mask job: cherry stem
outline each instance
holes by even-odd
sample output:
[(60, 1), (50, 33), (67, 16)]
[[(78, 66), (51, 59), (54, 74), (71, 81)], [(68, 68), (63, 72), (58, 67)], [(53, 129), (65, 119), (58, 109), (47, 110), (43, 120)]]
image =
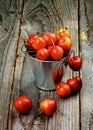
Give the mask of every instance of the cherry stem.
[(54, 47), (55, 47), (55, 45), (52, 39), (51, 40)]
[(37, 32), (38, 35), (43, 34), (48, 32)]
[(36, 117), (37, 118), (41, 113), (42, 115), (43, 111), (39, 111), (33, 118), (31, 124), (32, 126), (33, 124), (33, 123)]
[(71, 51), (70, 58), (72, 53), (74, 58), (75, 58), (75, 52), (76, 51), (72, 50)]
[(62, 61), (61, 59), (57, 65), (59, 65), (63, 64), (67, 61), (67, 57), (63, 57), (65, 58), (62, 58)]
[(75, 61), (75, 51), (72, 51), (74, 59)]
[(23, 44), (21, 48), (22, 53), (23, 52), (27, 52), (28, 51), (24, 51), (23, 48), (24, 46), (25, 48), (25, 44)]

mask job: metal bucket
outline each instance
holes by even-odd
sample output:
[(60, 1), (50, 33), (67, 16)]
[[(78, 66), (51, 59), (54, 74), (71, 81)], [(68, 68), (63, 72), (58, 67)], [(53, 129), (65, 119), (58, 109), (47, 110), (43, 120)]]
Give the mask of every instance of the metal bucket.
[(44, 90), (55, 90), (56, 84), (61, 81), (62, 77), (63, 77), (65, 68), (66, 66), (64, 61), (66, 61), (66, 58), (62, 59), (58, 61), (48, 61), (38, 60), (34, 58), (28, 54), (29, 56), (32, 67), (32, 69), (34, 74), (35, 80), (35, 84), (37, 88)]

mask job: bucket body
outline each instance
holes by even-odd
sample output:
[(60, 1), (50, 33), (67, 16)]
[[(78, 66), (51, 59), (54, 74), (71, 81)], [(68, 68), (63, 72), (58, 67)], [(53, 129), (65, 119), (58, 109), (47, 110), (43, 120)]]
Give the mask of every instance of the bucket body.
[(35, 83), (36, 87), (37, 87), (43, 90), (55, 90), (56, 84), (61, 81), (62, 78), (64, 74), (65, 67), (66, 67), (63, 61), (64, 60), (56, 61), (45, 61), (36, 59), (31, 56), (30, 55), (30, 60), (32, 67), (32, 68), (34, 75), (35, 79)]

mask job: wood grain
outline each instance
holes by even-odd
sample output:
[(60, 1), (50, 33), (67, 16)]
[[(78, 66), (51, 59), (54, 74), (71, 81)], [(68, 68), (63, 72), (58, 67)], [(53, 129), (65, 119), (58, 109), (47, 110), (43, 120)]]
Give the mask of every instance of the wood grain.
[[(18, 17), (17, 18), (18, 10), (17, 12), (18, 7), (18, 3), (14, 1), (5, 1), (1, 0), (0, 3), (0, 120), (0, 128), (1, 130), (5, 130), (8, 129), (8, 123), (9, 113), (9, 109), (12, 91), (13, 76), (15, 67), (16, 53), (17, 45), (18, 41), (19, 29), (19, 22), (20, 24)], [(14, 36), (15, 35), (17, 36), (16, 40)]]
[[(32, 106), (34, 107), (31, 113), (30, 112), (28, 116), (20, 115), (16, 116), (15, 108), (14, 110), (13, 108), (13, 116), (14, 114), (12, 121), (12, 128), (13, 130), (20, 129), (24, 129), (31, 130), (29, 129), (35, 130), (33, 129), (44, 130), (50, 130), (48, 129), (55, 130), (78, 130), (79, 128), (79, 95), (77, 95), (68, 99), (64, 99), (64, 100), (56, 96), (55, 92), (45, 92), (37, 89), (34, 84), (34, 76), (32, 71), (29, 57), (22, 57), (18, 56), (16, 63), (15, 76), (13, 85), (14, 91), (14, 98), (18, 96), (19, 95), (29, 95), (32, 100), (34, 105)], [(78, 55), (79, 51), (78, 38), (78, 9), (77, 11), (78, 6), (78, 2), (70, 0), (72, 1), (52, 0), (54, 1), (48, 0), (42, 1), (40, 0), (36, 1), (32, 0), (30, 1), (24, 1), (23, 16), (23, 23), (21, 23), (21, 37), (27, 38), (31, 33), (50, 31), (51, 31), (55, 32), (58, 28), (63, 26), (63, 24), (71, 31), (71, 35), (73, 43), (73, 47)], [(39, 106), (38, 106), (40, 101), (44, 98), (46, 98), (47, 97), (53, 97), (57, 100), (58, 104), (58, 111), (53, 115), (54, 116), (49, 118), (44, 115), (44, 114), (40, 116), (34, 121), (34, 125), (32, 127), (31, 125), (31, 121), (33, 117), (38, 111)], [(77, 73), (73, 74), (72, 73), (68, 67), (67, 70), (64, 80), (65, 81), (73, 75), (73, 76), (78, 74)], [(23, 41), (20, 41), (18, 48), (18, 52), (20, 52), (21, 45), (23, 44)]]
[(80, 43), (81, 53), (83, 60), (83, 65), (81, 74), (83, 81), (83, 87), (81, 93), (81, 130), (92, 130), (93, 128), (93, 120), (92, 122), (93, 114), (93, 93), (92, 95), (93, 87), (93, 52), (92, 41), (90, 40), (91, 38), (92, 29), (93, 29), (91, 25), (92, 25), (92, 21), (93, 17), (90, 12), (92, 12), (92, 7), (91, 9), (92, 1), (93, 0), (88, 1), (86, 0), (85, 2), (82, 0), (80, 2), (81, 7), (80, 5), (80, 32), (81, 34), (84, 30), (87, 37), (88, 37), (87, 40), (84, 40), (80, 39)]
[(87, 34), (88, 34), (89, 41), (92, 47), (93, 47), (93, 26), (92, 22), (93, 20), (93, 16), (91, 14), (93, 11), (92, 4), (93, 6), (93, 1), (91, 0), (90, 1), (86, 0), (85, 3), (85, 7), (86, 15), (88, 26)]
[[(93, 17), (90, 13), (93, 11), (92, 6), (92, 0), (88, 1), (89, 0), (78, 0), (80, 1), (74, 0), (39, 0), (7, 0), (5, 1), (1, 0), (0, 3), (0, 130), (93, 130), (93, 104), (92, 100), (93, 98), (92, 93), (93, 87), (92, 89), (93, 83), (93, 45), (92, 41), (93, 41), (92, 35), (93, 31), (93, 24), (92, 26)], [(71, 38), (73, 43), (72, 49), (74, 50), (76, 55), (80, 55), (83, 60), (83, 64), (82, 68), (80, 72), (73, 72), (67, 66), (64, 78), (61, 80), (65, 81), (69, 78), (78, 75), (82, 78), (83, 86), (81, 92), (76, 95), (70, 97), (66, 99), (59, 98), (54, 91), (43, 91), (39, 89), (35, 86), (35, 79), (30, 58), (25, 55), (25, 54), (21, 52), (21, 48), (24, 43), (24, 39), (27, 39), (30, 34), (33, 33), (50, 31), (55, 32), (62, 27), (66, 27), (70, 30), (71, 34)], [(39, 110), (39, 105), (40, 101), (47, 97), (53, 97), (57, 100), (58, 108), (56, 112), (52, 117), (48, 117), (43, 113), (36, 118), (35, 119), (32, 125), (32, 120), (33, 118)], [(20, 95), (25, 95), (29, 96), (32, 100), (33, 104), (33, 109), (29, 114), (25, 115), (19, 114), (15, 109), (13, 105), (14, 99)], [(83, 31), (88, 40), (82, 40), (81, 35)]]

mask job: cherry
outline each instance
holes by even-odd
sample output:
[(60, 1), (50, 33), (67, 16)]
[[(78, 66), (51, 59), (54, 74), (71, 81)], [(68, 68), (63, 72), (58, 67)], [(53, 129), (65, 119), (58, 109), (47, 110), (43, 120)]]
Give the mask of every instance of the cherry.
[(49, 52), (48, 49), (44, 48), (43, 48), (39, 50), (38, 50), (36, 54), (36, 58), (40, 60), (47, 60), (49, 56)]
[(51, 49), (50, 53), (51, 57), (55, 60), (58, 60), (62, 58), (63, 56), (63, 50), (60, 46), (56, 45), (57, 46), (53, 46)]
[(56, 87), (56, 94), (61, 97), (66, 98), (70, 96), (71, 94), (71, 89), (70, 85), (64, 82), (60, 82)]
[(57, 103), (55, 99), (53, 98), (47, 98), (43, 99), (40, 103), (40, 109), (48, 116), (52, 116), (55, 112), (57, 108)]
[(68, 63), (70, 68), (75, 71), (79, 71), (81, 69), (82, 65), (82, 58), (78, 56), (73, 56), (73, 57), (68, 59)]
[(57, 43), (57, 38), (55, 34), (51, 32), (47, 32), (43, 34), (42, 37), (46, 43), (48, 45), (46, 46), (52, 45)]
[(67, 80), (67, 83), (70, 85), (72, 93), (74, 94), (80, 91), (82, 87), (82, 81), (80, 77), (79, 76), (75, 76), (77, 77), (74, 77), (70, 79)]
[(32, 47), (32, 43), (36, 40), (36, 38), (40, 37), (36, 34), (32, 34), (28, 37), (27, 41), (27, 45), (28, 47)]
[(60, 82), (63, 76), (63, 65), (59, 65), (61, 66), (56, 66), (53, 70), (52, 75), (53, 81), (56, 83)]
[(45, 48), (46, 47), (46, 43), (43, 39), (42, 37), (38, 37), (35, 39), (36, 40), (32, 42), (32, 45), (33, 49), (38, 50), (42, 48)]
[(62, 28), (58, 30), (56, 34), (58, 40), (59, 40), (65, 37), (69, 37), (70, 39), (70, 34), (69, 30), (65, 28)]
[(32, 108), (32, 103), (31, 99), (27, 96), (21, 96), (17, 97), (14, 101), (14, 106), (18, 112), (25, 114), (30, 112)]
[(48, 45), (48, 50), (50, 54), (52, 47), (53, 49), (53, 45), (49, 46)]
[(63, 38), (58, 41), (58, 45), (62, 47), (64, 51), (69, 51), (71, 49), (72, 45), (71, 39), (67, 37), (65, 37)]

